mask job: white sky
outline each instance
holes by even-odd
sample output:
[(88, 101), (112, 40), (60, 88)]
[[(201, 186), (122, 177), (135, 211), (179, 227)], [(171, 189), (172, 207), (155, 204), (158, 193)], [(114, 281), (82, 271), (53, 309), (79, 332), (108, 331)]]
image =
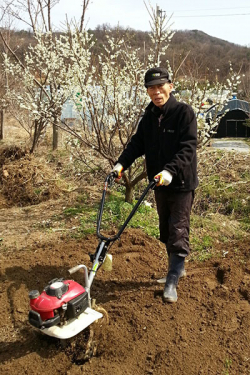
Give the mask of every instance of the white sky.
[[(157, 5), (170, 16), (173, 12), (172, 20), (173, 24), (172, 29), (177, 30), (200, 30), (210, 35), (238, 44), (250, 47), (250, 0), (212, 0), (208, 1), (194, 0), (187, 1), (183, 0), (168, 1), (166, 0), (150, 0), (154, 9)], [(119, 23), (120, 26), (133, 28), (133, 29), (145, 31), (150, 30), (149, 21), (150, 18), (144, 4), (143, 0), (91, 0), (86, 17), (88, 21), (87, 28), (93, 29), (98, 25), (105, 23), (115, 26)], [(52, 19), (54, 24), (58, 27), (64, 23), (66, 13), (69, 19), (74, 19), (79, 20), (81, 13), (81, 8), (83, 0), (60, 0), (60, 3), (53, 8), (52, 13)]]

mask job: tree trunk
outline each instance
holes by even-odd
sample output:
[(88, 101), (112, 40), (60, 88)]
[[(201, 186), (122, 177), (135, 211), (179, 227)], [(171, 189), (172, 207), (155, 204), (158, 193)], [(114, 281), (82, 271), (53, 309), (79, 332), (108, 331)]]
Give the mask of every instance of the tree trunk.
[(133, 203), (133, 199), (134, 187), (130, 185), (127, 185), (126, 187), (125, 198), (125, 202), (131, 203), (131, 204)]
[(53, 151), (57, 149), (58, 147), (58, 128), (56, 124), (56, 118), (55, 121), (53, 124)]
[(5, 135), (3, 135), (4, 127), (4, 110), (2, 110), (4, 109), (0, 110), (0, 140), (3, 140), (3, 136)]
[(38, 137), (38, 120), (36, 120), (38, 119), (34, 120), (34, 132), (33, 136), (32, 145), (30, 151), (30, 153), (33, 153), (37, 143)]

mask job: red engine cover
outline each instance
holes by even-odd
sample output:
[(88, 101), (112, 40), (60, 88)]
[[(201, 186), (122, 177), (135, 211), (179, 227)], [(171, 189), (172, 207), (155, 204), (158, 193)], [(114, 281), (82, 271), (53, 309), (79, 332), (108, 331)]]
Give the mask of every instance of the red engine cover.
[(60, 308), (64, 304), (77, 297), (81, 294), (85, 292), (85, 289), (81, 285), (76, 282), (72, 280), (63, 280), (64, 284), (68, 285), (68, 290), (62, 296), (60, 299), (54, 296), (49, 296), (44, 290), (36, 299), (30, 299), (30, 305), (31, 309), (39, 313), (43, 321), (54, 317), (54, 310)]

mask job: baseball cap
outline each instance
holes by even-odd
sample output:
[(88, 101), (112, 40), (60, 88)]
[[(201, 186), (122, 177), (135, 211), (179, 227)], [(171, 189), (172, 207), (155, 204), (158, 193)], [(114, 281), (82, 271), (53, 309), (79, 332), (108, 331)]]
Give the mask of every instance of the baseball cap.
[(159, 67), (154, 67), (156, 68), (151, 68), (146, 72), (145, 77), (145, 87), (147, 87), (164, 83), (170, 83), (171, 81), (168, 71), (166, 69)]

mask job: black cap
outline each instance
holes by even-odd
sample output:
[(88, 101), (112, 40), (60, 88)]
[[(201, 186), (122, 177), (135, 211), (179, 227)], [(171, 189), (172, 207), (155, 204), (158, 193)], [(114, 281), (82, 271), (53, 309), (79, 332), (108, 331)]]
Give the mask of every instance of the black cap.
[(165, 69), (160, 67), (156, 67), (148, 70), (145, 75), (145, 87), (147, 87), (164, 83), (170, 83), (171, 81), (168, 71)]

